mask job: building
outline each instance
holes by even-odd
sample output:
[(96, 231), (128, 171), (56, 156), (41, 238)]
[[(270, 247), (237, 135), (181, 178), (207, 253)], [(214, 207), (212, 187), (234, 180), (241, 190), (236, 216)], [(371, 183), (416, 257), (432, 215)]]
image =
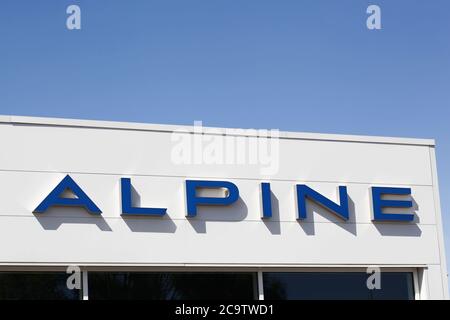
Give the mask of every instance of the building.
[[(434, 144), (434, 140), (244, 130), (226, 131), (222, 129), (129, 123), (8, 116), (0, 116), (1, 147), (0, 166), (0, 299), (36, 298), (41, 299), (106, 299), (125, 298), (148, 299), (194, 299), (198, 298), (271, 299), (345, 298), (356, 299), (448, 299), (447, 274)], [(66, 285), (69, 275), (76, 285), (79, 274), (82, 289), (69, 290)]]

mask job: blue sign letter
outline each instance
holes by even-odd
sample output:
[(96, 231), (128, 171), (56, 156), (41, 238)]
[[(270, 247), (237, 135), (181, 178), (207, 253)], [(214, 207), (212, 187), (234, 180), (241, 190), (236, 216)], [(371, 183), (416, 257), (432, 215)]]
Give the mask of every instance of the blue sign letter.
[[(68, 174), (50, 193), (38, 206), (33, 212), (36, 213), (44, 213), (49, 207), (54, 206), (63, 206), (80, 207), (84, 207), (89, 213), (97, 215), (101, 214), (102, 212), (86, 194), (82, 190)], [(64, 198), (60, 195), (67, 189), (72, 191), (76, 198)]]
[(261, 183), (262, 204), (263, 213), (262, 216), (263, 219), (272, 217), (272, 207), (271, 194), (270, 183)]
[[(226, 181), (208, 181), (190, 180), (186, 180), (187, 213), (187, 217), (192, 217), (196, 216), (197, 212), (197, 205), (229, 205), (233, 203), (238, 200), (239, 196), (239, 191), (236, 185), (230, 182)], [(219, 198), (213, 197), (197, 197), (196, 192), (197, 188), (213, 188), (211, 189), (226, 188), (228, 191), (228, 196)]]
[(133, 207), (132, 204), (131, 186), (131, 182), (130, 178), (121, 178), (121, 186), (122, 208), (122, 215), (143, 215), (162, 216), (166, 214), (166, 208), (147, 208)]
[(372, 187), (373, 220), (374, 221), (414, 221), (414, 214), (404, 213), (384, 213), (382, 209), (385, 207), (396, 208), (412, 208), (413, 206), (412, 201), (408, 200), (389, 200), (381, 199), (383, 194), (398, 195), (411, 195), (411, 188), (381, 187)]
[(332, 201), (305, 185), (297, 185), (298, 216), (297, 220), (302, 220), (307, 218), (306, 201), (306, 197), (320, 205), (329, 210), (344, 220), (349, 220), (349, 212), (348, 201), (347, 188), (344, 186), (339, 186), (339, 195), (340, 205), (339, 205)]

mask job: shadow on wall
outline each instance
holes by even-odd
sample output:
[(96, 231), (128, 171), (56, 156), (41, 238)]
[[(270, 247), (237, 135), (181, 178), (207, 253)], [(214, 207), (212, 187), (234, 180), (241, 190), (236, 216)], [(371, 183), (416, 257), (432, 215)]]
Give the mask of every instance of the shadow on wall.
[[(131, 231), (136, 232), (163, 233), (173, 233), (176, 231), (177, 227), (167, 213), (164, 217), (158, 216), (153, 217), (149, 216), (144, 216), (144, 217), (136, 215), (122, 215), (121, 217)], [(141, 207), (141, 196), (133, 186), (131, 186), (131, 191), (132, 205), (135, 207)]]
[(50, 208), (44, 213), (36, 213), (34, 214), (37, 220), (45, 230), (56, 230), (60, 228), (62, 224), (76, 224), (95, 225), (102, 231), (113, 231), (101, 215), (92, 215), (87, 212), (84, 208), (66, 207), (59, 207), (55, 206)]
[(123, 220), (127, 225), (129, 229), (133, 232), (163, 233), (175, 233), (177, 228), (176, 224), (170, 219), (168, 215), (162, 217), (151, 217), (145, 216), (147, 217), (131, 216), (122, 216)]
[(228, 206), (199, 206), (197, 209), (197, 217), (186, 218), (191, 225), (197, 233), (206, 233), (206, 222), (222, 221), (231, 223), (241, 221), (246, 218), (248, 213), (248, 209), (246, 205), (243, 200), (239, 197), (236, 202)]
[[(348, 221), (344, 221), (333, 213), (321, 206), (311, 201), (307, 201), (307, 218), (304, 220), (297, 220), (299, 225), (308, 236), (313, 236), (316, 234), (315, 225), (320, 222), (315, 222), (315, 215), (317, 214), (321, 216), (330, 222), (350, 233), (356, 236), (358, 231), (356, 230), (357, 224), (355, 223), (356, 217), (356, 213), (354, 201), (348, 195), (349, 217)], [(296, 208), (298, 207), (296, 202)]]
[(265, 225), (272, 235), (280, 235), (281, 233), (281, 223), (280, 218), (279, 201), (275, 194), (271, 191), (272, 214), (272, 218), (261, 219)]
[[(51, 207), (45, 213), (34, 214), (37, 220), (45, 230), (57, 230), (64, 224), (76, 224), (95, 225), (100, 231), (113, 231), (102, 215), (91, 215), (84, 208), (68, 207)], [(206, 222), (220, 221), (232, 223), (244, 220), (248, 214), (248, 208), (240, 197), (236, 202), (228, 206), (199, 206), (197, 216), (186, 219), (197, 233), (206, 233)], [(355, 219), (355, 206), (353, 201), (349, 196), (349, 221), (345, 222), (325, 208), (311, 201), (307, 201), (307, 219), (297, 222), (305, 234), (311, 236), (316, 234), (315, 225), (320, 222), (315, 221), (315, 215), (319, 215), (335, 225), (356, 236), (357, 234)], [(132, 232), (167, 233), (176, 233), (177, 226), (168, 214), (162, 217), (121, 216), (116, 218), (122, 219)], [(415, 218), (413, 222), (372, 222), (379, 233), (384, 236), (420, 237), (422, 232), (418, 224), (420, 220), (417, 214), (418, 208), (416, 201), (412, 199)], [(277, 197), (271, 192), (272, 206), (272, 219), (260, 219), (272, 235), (281, 235), (281, 226), (279, 204)], [(141, 205), (140, 195), (132, 188), (133, 205), (137, 207)]]
[[(380, 234), (384, 236), (390, 236), (413, 237), (420, 237), (422, 233), (421, 229), (418, 225), (420, 222), (420, 218), (417, 213), (419, 207), (417, 203), (413, 197), (409, 198), (412, 201), (413, 207), (414, 220), (411, 222), (399, 222), (388, 221), (384, 222), (382, 221), (373, 223), (375, 227)], [(392, 209), (391, 208), (387, 208), (383, 211), (387, 212), (398, 213), (405, 211), (405, 209), (400, 209), (396, 208)], [(409, 200), (406, 197), (405, 200)]]
[[(112, 229), (101, 215), (92, 215), (90, 214), (82, 208), (53, 207), (42, 214), (34, 214), (37, 220), (45, 230), (57, 230), (64, 224), (74, 224), (95, 225), (100, 231), (112, 231)], [(176, 225), (167, 215), (164, 217), (157, 217), (121, 216), (117, 218), (123, 220), (131, 231), (136, 232), (169, 233), (174, 233), (176, 230)]]
[(420, 227), (416, 224), (412, 222), (384, 222), (377, 222), (373, 224), (380, 234), (384, 236), (390, 236), (413, 237), (420, 237), (422, 233)]

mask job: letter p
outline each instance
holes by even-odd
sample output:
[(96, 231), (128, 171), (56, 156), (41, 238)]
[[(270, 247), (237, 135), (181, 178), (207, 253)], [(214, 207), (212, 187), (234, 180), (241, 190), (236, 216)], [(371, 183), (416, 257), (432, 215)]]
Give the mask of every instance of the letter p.
[[(197, 207), (200, 205), (206, 205), (223, 206), (230, 205), (238, 200), (239, 196), (239, 191), (236, 185), (230, 182), (226, 181), (212, 181), (190, 180), (186, 180), (187, 215), (186, 213), (186, 217), (192, 217), (196, 216), (197, 212)], [(225, 189), (229, 192), (226, 197), (205, 197), (197, 195), (197, 188), (220, 189)]]

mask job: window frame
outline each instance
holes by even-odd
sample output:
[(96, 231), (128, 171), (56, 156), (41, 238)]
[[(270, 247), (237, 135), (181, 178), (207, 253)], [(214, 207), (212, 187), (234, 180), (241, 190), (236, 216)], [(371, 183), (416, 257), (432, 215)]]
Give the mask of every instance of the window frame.
[[(135, 265), (84, 265), (80, 264), (79, 266), (82, 272), (82, 287), (80, 291), (80, 300), (89, 300), (89, 272), (190, 272), (215, 272), (224, 273), (243, 272), (256, 274), (256, 286), (255, 301), (264, 299), (263, 272), (283, 272), (287, 273), (291, 272), (366, 272), (367, 268), (372, 266), (376, 266), (380, 268), (382, 272), (408, 272), (412, 273), (413, 280), (414, 300), (422, 300), (427, 298), (426, 293), (427, 280), (426, 266), (421, 265), (403, 266), (364, 265), (354, 266), (343, 265), (315, 266), (246, 266), (224, 265), (189, 266)], [(67, 265), (50, 265), (46, 266), (38, 265), (22, 265), (18, 266), (0, 266), (0, 272), (66, 272)]]

